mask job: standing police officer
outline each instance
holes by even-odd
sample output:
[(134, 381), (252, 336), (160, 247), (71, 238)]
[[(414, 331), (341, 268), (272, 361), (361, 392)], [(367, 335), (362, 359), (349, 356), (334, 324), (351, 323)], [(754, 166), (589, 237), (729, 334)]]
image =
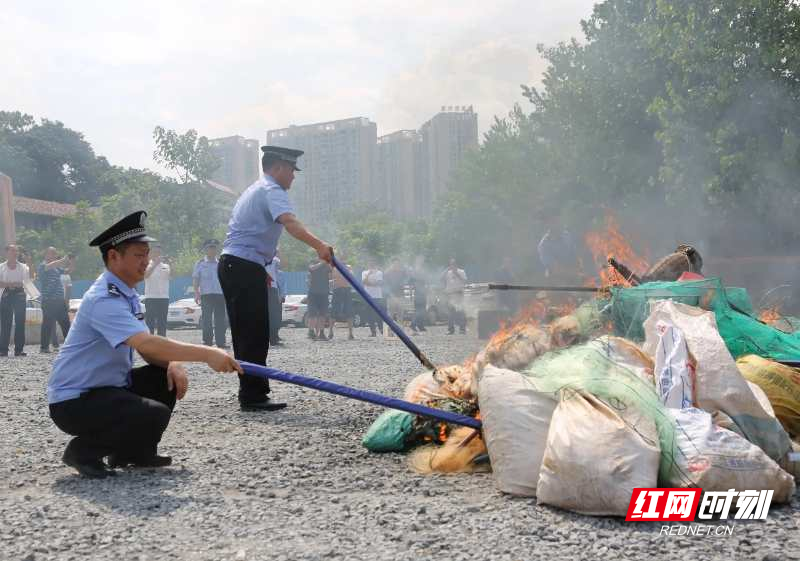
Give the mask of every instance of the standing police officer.
[[(243, 192), (233, 210), (219, 265), (219, 278), (225, 298), (232, 334), (234, 354), (239, 359), (265, 366), (268, 352), (269, 330), (269, 316), (266, 286), (267, 274), (265, 268), (273, 259), (280, 236), (284, 228), (294, 237), (315, 249), (319, 258), (331, 263), (333, 248), (309, 232), (296, 217), (287, 193), (291, 186), (295, 171), (300, 171), (296, 164), (303, 151), (266, 145), (262, 150), (262, 167), (264, 175)], [(242, 411), (271, 411), (283, 408), (287, 404), (273, 402), (268, 398), (269, 382), (263, 378), (240, 374), (239, 402)]]
[(193, 275), (193, 284), (195, 295), (195, 301), (201, 306), (202, 314), (202, 335), (204, 345), (212, 346), (216, 340), (216, 345), (221, 348), (226, 348), (225, 335), (227, 328), (227, 322), (224, 297), (218, 276), (218, 268), (217, 249), (220, 242), (212, 239), (205, 242), (203, 246), (206, 256), (195, 264)]
[[(171, 464), (171, 457), (157, 455), (157, 446), (169, 422), (176, 399), (183, 399), (188, 387), (187, 373), (180, 361), (206, 362), (216, 372), (242, 371), (240, 365), (224, 351), (209, 347), (184, 343), (150, 334), (143, 320), (139, 299), (134, 287), (143, 280), (149, 261), (149, 242), (156, 241), (146, 235), (144, 225), (145, 211), (138, 211), (119, 221), (90, 242), (90, 246), (99, 246), (106, 269), (85, 294), (67, 338), (55, 362), (47, 388), (51, 419), (63, 431), (74, 436), (64, 452), (63, 461), (86, 477), (101, 478), (114, 474), (113, 468), (129, 466), (161, 467)], [(148, 364), (137, 368), (132, 368), (134, 348)], [(102, 461), (109, 455), (109, 467)]]

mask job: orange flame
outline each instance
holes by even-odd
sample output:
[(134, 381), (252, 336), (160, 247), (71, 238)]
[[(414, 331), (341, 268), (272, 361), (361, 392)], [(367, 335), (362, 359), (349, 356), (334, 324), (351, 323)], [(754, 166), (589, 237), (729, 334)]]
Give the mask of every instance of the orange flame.
[(759, 315), (759, 319), (763, 322), (768, 323), (779, 321), (783, 316), (780, 312), (779, 306), (773, 306), (775, 307), (767, 308), (762, 310)]
[(626, 265), (634, 272), (640, 274), (644, 273), (649, 267), (647, 260), (643, 257), (636, 253), (626, 238), (621, 232), (618, 222), (612, 213), (607, 211), (605, 221), (605, 231), (590, 231), (585, 236), (585, 242), (592, 254), (595, 264), (600, 271), (600, 282), (602, 287), (613, 286), (630, 286), (628, 282), (612, 267), (608, 266), (607, 261), (609, 257), (613, 257)]

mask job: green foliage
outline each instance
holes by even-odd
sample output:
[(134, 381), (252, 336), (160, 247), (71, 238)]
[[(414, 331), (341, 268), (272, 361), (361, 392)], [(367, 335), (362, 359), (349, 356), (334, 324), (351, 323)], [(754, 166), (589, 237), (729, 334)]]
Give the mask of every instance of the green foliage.
[[(800, 174), (800, 9), (790, 0), (741, 0), (733, 3), (707, 0), (607, 0), (596, 5), (590, 18), (582, 22), (584, 38), (538, 49), (548, 65), (540, 87), (523, 87), (523, 96), (531, 103), (529, 111), (516, 107), (505, 119), (496, 119), (479, 150), (465, 157), (446, 197), (438, 202), (432, 232), (439, 261), (452, 253), (465, 264), (496, 263), (509, 250), (522, 263), (536, 263), (535, 246), (551, 219), (565, 223), (578, 235), (598, 224), (608, 207), (665, 245), (694, 235), (712, 251), (744, 251), (733, 239), (750, 245), (749, 251), (791, 247), (799, 241), (794, 216), (800, 200), (797, 178)], [(737, 234), (744, 222), (755, 235)]]
[(208, 138), (204, 136), (198, 136), (197, 130), (191, 129), (182, 135), (173, 130), (168, 130), (158, 125), (154, 130), (153, 135), (156, 145), (153, 155), (155, 161), (178, 173), (180, 179), (183, 183), (200, 182), (207, 180), (220, 164), (219, 160), (211, 151)]
[(384, 211), (365, 206), (361, 206), (341, 213), (335, 217), (335, 246), (340, 255), (344, 255), (348, 263), (357, 268), (365, 268), (368, 258), (373, 257), (384, 264), (394, 257), (400, 257), (407, 263), (412, 263), (418, 255), (429, 255), (431, 248), (428, 226), (424, 221), (401, 221)]
[(69, 203), (85, 200), (95, 202), (103, 195), (114, 191), (113, 186), (104, 181), (103, 177), (110, 167), (105, 158), (96, 156), (90, 144), (86, 142), (82, 134), (66, 127), (61, 122), (42, 119), (38, 124), (32, 116), (16, 112), (0, 111), (0, 171), (13, 178), (17, 195)]
[[(125, 215), (144, 208), (148, 213), (147, 232), (160, 241), (164, 253), (172, 263), (174, 276), (189, 275), (196, 261), (202, 256), (201, 245), (208, 238), (224, 238), (226, 224), (233, 201), (202, 183), (206, 168), (201, 164), (208, 161), (208, 143), (204, 136), (191, 142), (184, 140), (197, 134), (190, 130), (178, 143), (185, 153), (175, 156), (174, 167), (187, 182), (179, 182), (148, 170), (108, 166), (96, 179), (98, 185), (112, 185), (92, 205), (87, 201), (79, 202), (76, 215), (54, 221), (50, 227), (42, 230), (18, 228), (18, 240), (23, 247), (33, 252), (35, 260), (39, 261), (45, 248), (52, 245), (64, 253), (71, 252), (77, 255), (75, 278), (94, 278), (102, 269), (102, 262), (96, 248), (90, 248), (87, 243), (100, 232)], [(22, 114), (0, 114), (0, 130), (19, 131), (33, 130), (37, 126)], [(164, 131), (161, 139), (173, 138), (174, 132)], [(0, 142), (0, 158), (3, 146)]]

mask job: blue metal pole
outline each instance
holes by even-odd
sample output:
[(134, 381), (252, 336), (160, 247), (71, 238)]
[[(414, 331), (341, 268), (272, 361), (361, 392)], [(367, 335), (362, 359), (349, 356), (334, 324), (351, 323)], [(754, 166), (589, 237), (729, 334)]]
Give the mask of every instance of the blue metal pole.
[(479, 430), (482, 426), (481, 421), (472, 417), (433, 408), (367, 391), (354, 388), (315, 378), (308, 377), (242, 361), (240, 363), (246, 374), (280, 381), (379, 405), (389, 408), (403, 411), (417, 415), (434, 418), (451, 423), (470, 427)]
[(366, 291), (361, 284), (355, 279), (347, 268), (341, 264), (334, 255), (331, 261), (335, 267), (346, 279), (361, 296), (373, 309), (401, 340), (407, 347), (418, 359), (424, 367), (435, 371), (436, 367), (405, 333), (402, 329), (387, 313), (383, 311)]

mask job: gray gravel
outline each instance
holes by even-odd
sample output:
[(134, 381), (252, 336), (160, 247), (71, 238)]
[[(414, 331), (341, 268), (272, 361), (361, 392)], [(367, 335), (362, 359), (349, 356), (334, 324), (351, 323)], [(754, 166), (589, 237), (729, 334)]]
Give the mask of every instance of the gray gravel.
[[(192, 365), (190, 392), (177, 408), (160, 450), (174, 457), (174, 466), (161, 470), (128, 470), (109, 480), (84, 481), (59, 462), (67, 437), (54, 427), (48, 417), (44, 389), (54, 355), (41, 355), (31, 346), (27, 358), (0, 359), (0, 432), (0, 560), (90, 559), (116, 560), (389, 559), (625, 559), (800, 559), (800, 495), (787, 507), (774, 507), (765, 523), (737, 523), (732, 537), (660, 537), (658, 523), (626, 523), (618, 519), (586, 517), (541, 506), (533, 499), (510, 498), (495, 491), (491, 474), (419, 476), (409, 471), (402, 456), (369, 454), (360, 444), (361, 435), (381, 410), (370, 405), (291, 386), (274, 384), (273, 397), (289, 401), (290, 409), (272, 414), (239, 413), (235, 396), (236, 379), (211, 373), (205, 366)], [(347, 341), (341, 329), (333, 342), (310, 342), (302, 329), (283, 329), (288, 346), (270, 351), (270, 365), (396, 396), (420, 368), (399, 342), (368, 339), (366, 329), (357, 330), (357, 341)], [(447, 336), (439, 326), (417, 341), (432, 359), (443, 364), (461, 360), (481, 346), (472, 336)], [(198, 331), (172, 331), (169, 335), (199, 343)]]

